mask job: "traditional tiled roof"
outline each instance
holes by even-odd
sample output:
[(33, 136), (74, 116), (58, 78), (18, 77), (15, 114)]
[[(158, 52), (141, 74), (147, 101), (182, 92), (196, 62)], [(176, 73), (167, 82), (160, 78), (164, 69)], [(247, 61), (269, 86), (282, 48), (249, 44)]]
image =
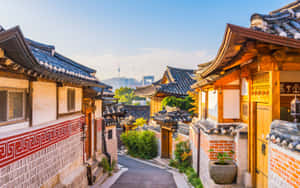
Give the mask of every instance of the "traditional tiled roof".
[[(196, 82), (193, 78), (194, 74), (194, 70), (177, 68), (172, 67), (168, 66), (166, 72), (165, 70), (163, 78), (156, 82), (152, 83), (152, 85), (142, 87), (138, 87), (135, 92), (138, 95), (142, 96), (153, 95), (157, 93), (163, 93), (167, 95), (186, 96), (187, 92), (191, 90), (190, 86)], [(164, 84), (164, 78), (168, 80), (168, 82)]]
[(279, 145), (288, 149), (294, 151), (300, 152), (300, 124), (298, 123), (290, 122), (279, 120), (274, 120), (271, 125), (271, 128), (270, 133), (266, 138), (270, 140), (273, 143)]
[(79, 64), (68, 58), (67, 58), (60, 54), (55, 51), (55, 47), (51, 45), (48, 45), (33, 41), (34, 40), (26, 39), (26, 41), (28, 44), (30, 49), (34, 56), (37, 60), (39, 64), (50, 70), (50, 71), (57, 72), (82, 79), (89, 80), (96, 80), (96, 77), (90, 74), (97, 72), (94, 70)]
[(163, 109), (154, 115), (153, 118), (156, 121), (166, 123), (173, 123), (177, 124), (177, 122), (191, 122), (192, 120), (192, 118), (190, 114), (186, 111), (181, 110), (177, 109), (175, 110), (171, 110), (171, 111)]
[(120, 104), (112, 104), (114, 105), (109, 105), (105, 106), (105, 110), (104, 110), (103, 114), (106, 118), (106, 116), (111, 116), (116, 115), (116, 116), (120, 115), (121, 116), (125, 116), (125, 115), (127, 112), (125, 108), (124, 109), (124, 105)]
[(300, 16), (300, 2), (296, 1), (287, 6), (286, 6), (281, 9), (274, 11), (269, 14), (253, 14), (251, 17), (251, 28), (269, 33), (285, 37), (287, 37), (296, 39), (300, 39), (300, 20), (299, 22)]
[(193, 123), (193, 127), (196, 128), (198, 128), (207, 134), (224, 135), (230, 136), (234, 136), (237, 132), (247, 132), (246, 127), (244, 124), (238, 123), (218, 123), (206, 120), (200, 120), (198, 121)]
[(150, 106), (146, 105), (124, 105), (124, 109), (125, 109), (127, 113), (126, 112), (126, 117), (132, 116), (133, 117), (135, 118), (133, 119), (144, 118), (145, 120), (149, 120), (150, 116)]
[[(294, 48), (300, 48), (300, 1), (296, 1), (283, 7), (268, 14), (258, 14), (256, 13), (251, 16), (251, 24), (250, 28), (246, 28), (229, 24), (227, 26), (225, 32), (223, 41), (216, 56), (214, 60), (211, 61), (210, 65), (204, 68), (204, 70), (201, 66), (197, 72), (197, 79), (198, 81), (211, 75), (222, 72), (224, 67), (238, 59), (238, 54), (246, 53), (247, 49), (247, 43), (253, 40), (260, 41), (266, 43), (283, 46)], [(255, 58), (256, 54), (253, 53), (248, 56), (249, 57), (244, 59), (245, 63), (249, 63)], [(242, 48), (236, 48), (239, 44)], [(240, 63), (235, 66), (239, 67)]]
[[(95, 76), (95, 70), (80, 64), (56, 52), (54, 46), (40, 43), (29, 39), (26, 39), (23, 35), (19, 27), (16, 27), (5, 30), (0, 26), (0, 47), (5, 53), (5, 58), (12, 60), (12, 65), (15, 66), (14, 71), (18, 71), (32, 77), (42, 77), (53, 81), (70, 83), (78, 85), (87, 86), (93, 86), (105, 88), (107, 86), (100, 82), (99, 82)], [(12, 68), (8, 66), (5, 68), (9, 69)]]

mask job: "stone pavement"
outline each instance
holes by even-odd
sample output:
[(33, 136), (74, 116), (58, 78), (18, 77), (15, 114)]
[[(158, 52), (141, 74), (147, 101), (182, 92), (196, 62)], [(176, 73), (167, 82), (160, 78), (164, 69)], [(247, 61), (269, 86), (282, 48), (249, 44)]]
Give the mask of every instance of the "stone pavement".
[(129, 158), (125, 156), (120, 155), (118, 160), (120, 164), (128, 168), (128, 171), (127, 171), (121, 175), (117, 181), (110, 187), (112, 188), (175, 188), (177, 187), (173, 178), (173, 175), (169, 172), (163, 169), (148, 165)]

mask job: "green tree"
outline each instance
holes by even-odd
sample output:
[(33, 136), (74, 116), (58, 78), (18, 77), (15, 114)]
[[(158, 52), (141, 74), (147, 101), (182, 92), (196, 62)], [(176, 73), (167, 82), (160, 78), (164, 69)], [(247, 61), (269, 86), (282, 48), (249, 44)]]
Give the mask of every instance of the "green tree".
[(133, 99), (134, 100), (139, 100), (144, 99), (144, 98), (136, 96), (134, 93), (134, 89), (127, 87), (122, 87), (120, 88), (115, 90), (115, 95), (114, 97), (118, 99), (120, 103), (131, 104), (132, 104)]

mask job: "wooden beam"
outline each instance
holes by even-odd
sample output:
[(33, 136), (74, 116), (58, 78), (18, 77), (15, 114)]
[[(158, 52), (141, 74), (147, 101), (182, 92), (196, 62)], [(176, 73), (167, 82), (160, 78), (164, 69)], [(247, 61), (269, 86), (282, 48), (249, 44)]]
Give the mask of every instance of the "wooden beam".
[(29, 79), (29, 77), (23, 74), (14, 73), (9, 70), (7, 70), (1, 71), (0, 69), (0, 77), (17, 78), (15, 79)]
[(33, 85), (32, 80), (29, 80), (28, 85), (29, 83), (28, 88), (29, 88), (28, 91), (29, 92), (28, 97), (28, 106), (29, 114), (28, 112), (29, 118), (29, 126), (32, 127), (33, 125)]
[(0, 50), (0, 58), (4, 57), (5, 55), (5, 53), (3, 49), (1, 47)]

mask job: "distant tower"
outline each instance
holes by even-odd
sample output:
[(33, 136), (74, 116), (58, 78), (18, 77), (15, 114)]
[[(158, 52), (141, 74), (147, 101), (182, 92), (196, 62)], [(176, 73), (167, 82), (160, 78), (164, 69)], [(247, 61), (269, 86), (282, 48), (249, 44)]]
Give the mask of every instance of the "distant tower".
[(118, 68), (118, 77), (120, 77), (120, 65)]

